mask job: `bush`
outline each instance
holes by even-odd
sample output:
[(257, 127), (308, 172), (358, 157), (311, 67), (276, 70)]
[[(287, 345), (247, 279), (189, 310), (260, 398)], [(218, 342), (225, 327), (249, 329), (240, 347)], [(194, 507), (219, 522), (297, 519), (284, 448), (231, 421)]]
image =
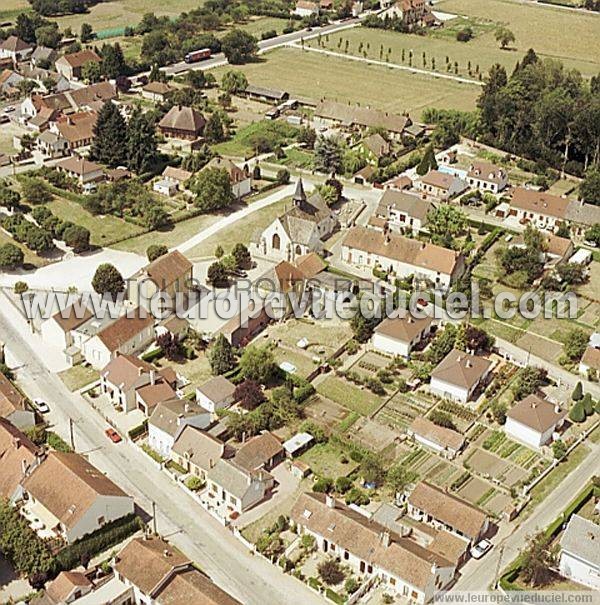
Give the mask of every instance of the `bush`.
[(586, 393), (582, 400), (582, 405), (583, 405), (586, 416), (591, 416), (594, 412), (594, 403), (590, 393)]
[(148, 420), (146, 419), (140, 424), (134, 427), (128, 431), (128, 436), (133, 440), (134, 440), (144, 434), (148, 431)]
[(333, 484), (333, 480), (330, 478), (324, 477), (317, 479), (314, 483), (312, 488), (313, 492), (322, 493), (326, 493), (332, 490)]
[(46, 443), (53, 449), (59, 452), (66, 453), (70, 453), (74, 450), (60, 437), (56, 433), (48, 431), (46, 437)]
[(360, 586), (359, 582), (353, 577), (351, 577), (346, 580), (344, 587), (345, 589), (348, 594), (352, 594), (357, 591)]
[(347, 492), (345, 499), (346, 504), (355, 504), (359, 506), (365, 506), (369, 504), (370, 500), (369, 496), (363, 491), (358, 488), (354, 487)]
[(330, 559), (320, 563), (318, 566), (318, 571), (319, 575), (324, 582), (329, 585), (335, 585), (341, 583), (344, 579), (345, 575), (339, 563), (335, 559)]
[(201, 489), (205, 484), (199, 477), (192, 475), (185, 480), (186, 487), (192, 491), (197, 491)]
[(580, 423), (584, 421), (586, 417), (585, 409), (582, 402), (578, 400), (578, 402), (574, 404), (569, 413), (569, 419), (576, 423)]
[(353, 484), (352, 480), (345, 476), (341, 476), (336, 479), (335, 484), (335, 491), (341, 494), (344, 494), (350, 490)]

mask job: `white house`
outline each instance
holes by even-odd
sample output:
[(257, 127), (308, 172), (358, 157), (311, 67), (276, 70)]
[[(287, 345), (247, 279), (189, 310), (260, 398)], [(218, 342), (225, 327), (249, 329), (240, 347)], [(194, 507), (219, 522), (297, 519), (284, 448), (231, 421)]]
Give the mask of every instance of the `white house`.
[(389, 188), (383, 193), (376, 212), (377, 217), (385, 219), (390, 227), (396, 231), (407, 231), (416, 235), (427, 225), (429, 212), (434, 208), (433, 204), (426, 200), (421, 199), (418, 195), (411, 194), (397, 189)]
[(429, 316), (422, 318), (415, 318), (408, 312), (405, 318), (396, 317), (392, 317), (384, 319), (375, 329), (372, 338), (372, 344), (375, 349), (392, 355), (398, 355), (408, 358), (414, 346), (421, 342), (430, 333), (433, 321), (433, 318)]
[(104, 368), (118, 353), (131, 354), (141, 351), (153, 341), (155, 336), (154, 329), (154, 318), (149, 314), (140, 313), (139, 309), (134, 312), (124, 315), (100, 330), (82, 344), (84, 358), (96, 369)]
[(100, 164), (87, 160), (83, 157), (71, 156), (55, 164), (55, 168), (59, 171), (65, 173), (69, 176), (77, 180), (79, 184), (83, 189), (84, 193), (88, 193), (94, 190), (99, 182), (105, 180), (104, 169)]
[(428, 173), (415, 182), (415, 186), (424, 199), (428, 199), (444, 201), (448, 201), (465, 191), (468, 187), (466, 182), (453, 174), (436, 170), (430, 170)]
[(469, 186), (478, 189), (483, 192), (498, 194), (508, 185), (508, 174), (504, 169), (489, 162), (473, 161), (469, 166), (466, 179)]
[(49, 130), (45, 130), (36, 138), (35, 143), (37, 148), (46, 158), (53, 159), (65, 156), (69, 153), (69, 142), (59, 134)]
[(596, 591), (600, 591), (600, 547), (600, 525), (575, 513), (570, 519), (566, 529), (560, 541), (561, 550), (559, 568), (561, 575), (577, 583), (588, 587)]
[(11, 35), (0, 44), (0, 59), (10, 58), (15, 63), (26, 59), (33, 50), (33, 46), (14, 35)]
[(215, 376), (202, 385), (196, 388), (196, 401), (201, 407), (214, 414), (218, 409), (227, 409), (234, 401), (235, 385), (222, 376)]
[(251, 177), (247, 169), (240, 168), (235, 163), (228, 159), (218, 157), (214, 158), (208, 163), (207, 168), (216, 168), (226, 170), (229, 176), (233, 194), (238, 200), (251, 193), (252, 182)]
[(308, 0), (297, 0), (295, 8), (293, 13), (301, 17), (307, 17), (313, 15), (318, 15), (320, 8), (319, 3)]
[(354, 572), (368, 578), (378, 578), (387, 592), (403, 597), (408, 601), (422, 605), (429, 602), (453, 581), (457, 566), (439, 552), (427, 547), (408, 536), (403, 536), (389, 531), (387, 527), (325, 494), (313, 493), (302, 493), (292, 509), (291, 517), (298, 527), (299, 533), (314, 536), (318, 551), (340, 560), (342, 564), (351, 567)]
[(432, 244), (404, 237), (388, 231), (380, 232), (361, 226), (356, 226), (348, 230), (342, 242), (341, 254), (343, 261), (349, 264), (371, 268), (379, 267), (381, 270), (393, 272), (399, 279), (413, 275), (415, 279), (444, 292), (464, 273), (464, 258), (461, 253)]
[(466, 353), (454, 348), (438, 365), (431, 374), (430, 390), (437, 395), (463, 403), (467, 403), (477, 389), (485, 380), (491, 371), (493, 363), (487, 359)]
[(213, 468), (219, 459), (233, 456), (235, 450), (207, 432), (191, 425), (185, 425), (178, 434), (171, 449), (171, 459), (192, 474), (204, 480), (209, 470)]
[(551, 231), (555, 231), (559, 226), (567, 221), (567, 211), (571, 203), (569, 199), (547, 193), (521, 187), (517, 187), (514, 191), (510, 204), (509, 216), (515, 216), (522, 223), (527, 223), (539, 229)]
[(160, 179), (155, 181), (153, 185), (153, 191), (162, 195), (169, 197), (176, 195), (178, 188), (177, 183), (171, 180), (165, 179)]
[(579, 373), (587, 378), (591, 374), (600, 375), (600, 333), (596, 332), (590, 336), (588, 345), (580, 361), (579, 368)]
[(519, 402), (507, 412), (504, 430), (507, 435), (536, 449), (552, 441), (554, 433), (563, 425), (567, 411), (562, 409), (557, 405), (532, 394)]
[(173, 445), (178, 436), (185, 426), (189, 425), (202, 429), (208, 428), (211, 423), (210, 413), (187, 400), (177, 398), (167, 401), (161, 402), (155, 408), (148, 422), (148, 443), (150, 447), (164, 458), (170, 458)]
[(440, 426), (428, 419), (423, 417), (416, 417), (407, 430), (407, 434), (422, 445), (449, 459), (455, 458), (465, 445), (465, 439), (463, 435), (456, 431), (445, 427)]
[(74, 453), (66, 453), (51, 451), (40, 465), (35, 468), (32, 473), (23, 480), (22, 485), (25, 497), (24, 513), (37, 517), (44, 525), (44, 530), (61, 537), (69, 544), (111, 522), (134, 512), (134, 501), (100, 471), (94, 467), (81, 455)]
[(338, 225), (336, 217), (317, 191), (309, 197), (305, 194), (301, 178), (299, 179), (292, 200), (292, 206), (284, 214), (273, 221), (261, 234), (258, 242), (253, 244), (252, 251), (258, 255), (280, 260), (294, 261), (296, 257), (313, 252), (321, 253), (324, 248), (324, 240), (330, 236)]

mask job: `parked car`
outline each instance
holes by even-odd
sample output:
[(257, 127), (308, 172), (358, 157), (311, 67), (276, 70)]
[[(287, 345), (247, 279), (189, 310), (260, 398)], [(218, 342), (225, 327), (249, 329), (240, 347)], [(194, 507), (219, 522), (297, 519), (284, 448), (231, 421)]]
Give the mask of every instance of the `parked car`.
[(15, 111), (15, 107), (13, 106), (7, 106), (4, 108), (4, 112), (7, 113)]
[(470, 552), (472, 557), (476, 559), (481, 559), (492, 547), (492, 543), (488, 540), (484, 539), (472, 547)]
[(50, 409), (48, 405), (43, 399), (39, 398), (36, 398), (33, 400), (33, 404), (36, 410), (41, 413), (44, 414), (49, 413)]
[(111, 428), (105, 429), (105, 433), (109, 438), (112, 442), (117, 443), (121, 442), (122, 438), (121, 437), (117, 431)]

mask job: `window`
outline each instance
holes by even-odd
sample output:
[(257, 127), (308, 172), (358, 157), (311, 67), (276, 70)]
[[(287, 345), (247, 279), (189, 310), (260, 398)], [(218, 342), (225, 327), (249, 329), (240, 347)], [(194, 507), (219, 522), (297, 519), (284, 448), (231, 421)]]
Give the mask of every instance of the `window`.
[(272, 238), (272, 248), (278, 250), (280, 249), (281, 241), (280, 236), (276, 233), (275, 233)]
[(295, 249), (296, 256), (297, 255), (301, 255), (302, 253), (301, 247), (298, 244)]
[(97, 520), (98, 525), (103, 525), (105, 522), (105, 517), (103, 516), (99, 516)]

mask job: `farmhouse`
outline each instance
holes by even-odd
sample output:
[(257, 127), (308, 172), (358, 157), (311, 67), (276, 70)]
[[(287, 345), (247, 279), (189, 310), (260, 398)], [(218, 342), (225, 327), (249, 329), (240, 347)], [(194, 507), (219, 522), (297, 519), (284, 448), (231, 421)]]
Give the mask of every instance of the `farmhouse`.
[(0, 59), (11, 59), (15, 63), (23, 60), (33, 51), (33, 46), (14, 35), (11, 35), (0, 43)]
[(234, 453), (232, 448), (200, 428), (186, 424), (177, 436), (171, 449), (171, 459), (189, 472), (205, 481), (206, 474), (216, 464), (219, 459), (231, 457)]
[(214, 168), (226, 170), (229, 176), (233, 194), (238, 200), (251, 193), (251, 178), (247, 168), (243, 169), (239, 167), (229, 159), (226, 159), (219, 157), (214, 158), (208, 163), (207, 168)]
[(319, 551), (341, 559), (342, 564), (349, 566), (362, 575), (379, 578), (384, 583), (386, 591), (396, 593), (415, 603), (422, 604), (429, 602), (438, 591), (442, 590), (451, 583), (456, 572), (456, 566), (444, 557), (410, 539), (390, 531), (383, 525), (325, 494), (304, 493), (297, 500), (292, 510), (291, 516), (300, 532), (314, 537)]
[(480, 190), (483, 192), (488, 192), (494, 194), (500, 193), (508, 185), (508, 176), (506, 171), (502, 168), (488, 162), (474, 161), (469, 166), (466, 179), (469, 186)]
[(485, 536), (489, 528), (489, 519), (483, 511), (458, 497), (445, 491), (438, 487), (424, 481), (420, 481), (407, 498), (407, 512), (410, 517), (438, 528), (442, 528), (462, 537), (472, 544), (476, 543)]
[(510, 204), (511, 208), (509, 215), (514, 216), (523, 224), (528, 223), (539, 229), (554, 231), (562, 224), (566, 221), (566, 214), (570, 201), (566, 198), (521, 187), (517, 187), (514, 191)]
[(28, 437), (5, 418), (0, 418), (0, 498), (13, 502), (21, 498), (21, 491), (20, 484), (23, 478), (40, 462), (42, 451)]
[(561, 551), (559, 565), (561, 575), (577, 583), (588, 587), (596, 591), (600, 590), (600, 550), (597, 546), (600, 542), (600, 525), (575, 513), (570, 519), (560, 542)]
[(554, 434), (562, 425), (567, 414), (566, 410), (562, 410), (559, 406), (532, 394), (521, 401), (508, 411), (506, 415), (506, 422), (504, 429), (509, 436), (534, 448), (538, 449), (552, 440)]
[(165, 180), (172, 182), (176, 184), (177, 188), (182, 189), (185, 187), (185, 183), (192, 177), (193, 173), (189, 171), (171, 166), (167, 166), (163, 171), (162, 176)]
[(390, 17), (402, 20), (403, 25), (410, 30), (416, 27), (425, 27), (435, 25), (437, 21), (431, 10), (429, 3), (425, 0), (400, 0), (385, 10), (380, 14), (380, 18)]
[(116, 555), (114, 566), (116, 577), (133, 591), (129, 602), (152, 605), (185, 605), (193, 603), (205, 605), (240, 605), (242, 604), (217, 586), (203, 573), (180, 551), (161, 538), (147, 536), (132, 540)]
[(35, 144), (38, 150), (46, 157), (52, 159), (63, 157), (69, 153), (69, 145), (68, 141), (58, 134), (49, 130), (44, 130), (36, 139)]
[(258, 242), (253, 246), (260, 255), (276, 259), (292, 261), (297, 257), (313, 252), (321, 253), (324, 248), (324, 240), (332, 234), (338, 223), (336, 216), (317, 191), (309, 197), (305, 193), (302, 181), (299, 178), (292, 199), (292, 205), (284, 214), (273, 221), (261, 234)]
[(487, 359), (453, 349), (438, 365), (431, 374), (430, 390), (437, 395), (463, 403), (467, 403), (477, 389), (485, 380), (491, 371), (493, 363)]
[[(43, 595), (39, 594), (31, 600), (31, 605), (60, 605), (72, 602), (79, 599), (92, 596), (95, 586), (85, 573), (72, 571), (62, 571), (56, 578), (47, 584)], [(118, 595), (117, 598), (111, 605), (121, 605), (119, 599), (124, 599), (124, 595)], [(100, 598), (97, 592), (95, 596)], [(82, 604), (86, 602), (82, 600)]]
[(60, 172), (63, 172), (72, 178), (76, 179), (85, 192), (89, 192), (94, 190), (98, 182), (104, 180), (104, 170), (102, 166), (92, 161), (88, 160), (83, 157), (71, 156), (55, 164), (55, 168)]
[(448, 201), (465, 191), (468, 188), (466, 182), (454, 175), (436, 170), (430, 170), (428, 173), (415, 182), (417, 190), (421, 192), (423, 199), (427, 199), (443, 201)]
[(83, 50), (64, 55), (55, 61), (55, 70), (69, 80), (77, 80), (81, 79), (83, 66), (89, 63), (93, 63), (100, 64), (102, 61), (101, 57), (92, 50), (88, 49), (83, 49)]
[(69, 544), (110, 522), (134, 512), (134, 500), (129, 496), (79, 454), (51, 451), (40, 465), (35, 468), (32, 473), (23, 480), (22, 485), (26, 502), (25, 511), (34, 515), (44, 523), (46, 529), (61, 537)]
[(201, 407), (214, 414), (218, 409), (227, 409), (234, 401), (235, 385), (223, 376), (215, 376), (200, 386), (196, 388), (196, 401)]
[(158, 123), (158, 129), (165, 137), (189, 140), (195, 140), (202, 134), (206, 121), (202, 114), (192, 108), (179, 105), (174, 105)]
[(437, 289), (445, 291), (464, 273), (464, 258), (460, 253), (435, 245), (404, 237), (390, 232), (380, 233), (361, 226), (355, 226), (348, 231), (342, 242), (342, 260), (351, 265), (365, 266), (370, 268), (379, 267), (383, 270), (393, 272), (400, 278), (414, 275), (416, 280), (432, 284)]
[(308, 0), (297, 0), (293, 13), (301, 17), (305, 17), (313, 15), (317, 15), (319, 12), (319, 3)]
[(151, 81), (144, 85), (141, 90), (141, 96), (144, 98), (152, 101), (161, 103), (165, 101), (168, 94), (174, 90), (174, 88), (165, 82)]
[(450, 459), (455, 458), (464, 446), (465, 442), (464, 436), (455, 430), (440, 426), (428, 419), (423, 417), (416, 417), (407, 430), (408, 435), (413, 437), (420, 444), (433, 450), (437, 453)]
[(9, 421), (16, 427), (23, 430), (36, 425), (35, 414), (28, 404), (26, 399), (21, 393), (4, 374), (0, 372), (0, 417)]
[(391, 229), (398, 231), (406, 231), (411, 232), (416, 235), (427, 225), (429, 212), (435, 207), (432, 203), (417, 196), (403, 191), (390, 188), (384, 192), (377, 207), (376, 216), (386, 220)]
[(392, 355), (398, 355), (409, 358), (412, 348), (429, 335), (433, 322), (433, 318), (429, 316), (422, 318), (415, 318), (409, 313), (404, 317), (389, 317), (382, 321), (375, 329), (372, 338), (372, 344), (375, 349)]
[(68, 148), (71, 150), (90, 145), (94, 138), (94, 129), (97, 119), (97, 113), (94, 111), (83, 111), (59, 117), (50, 126), (50, 130), (58, 135), (68, 143)]

